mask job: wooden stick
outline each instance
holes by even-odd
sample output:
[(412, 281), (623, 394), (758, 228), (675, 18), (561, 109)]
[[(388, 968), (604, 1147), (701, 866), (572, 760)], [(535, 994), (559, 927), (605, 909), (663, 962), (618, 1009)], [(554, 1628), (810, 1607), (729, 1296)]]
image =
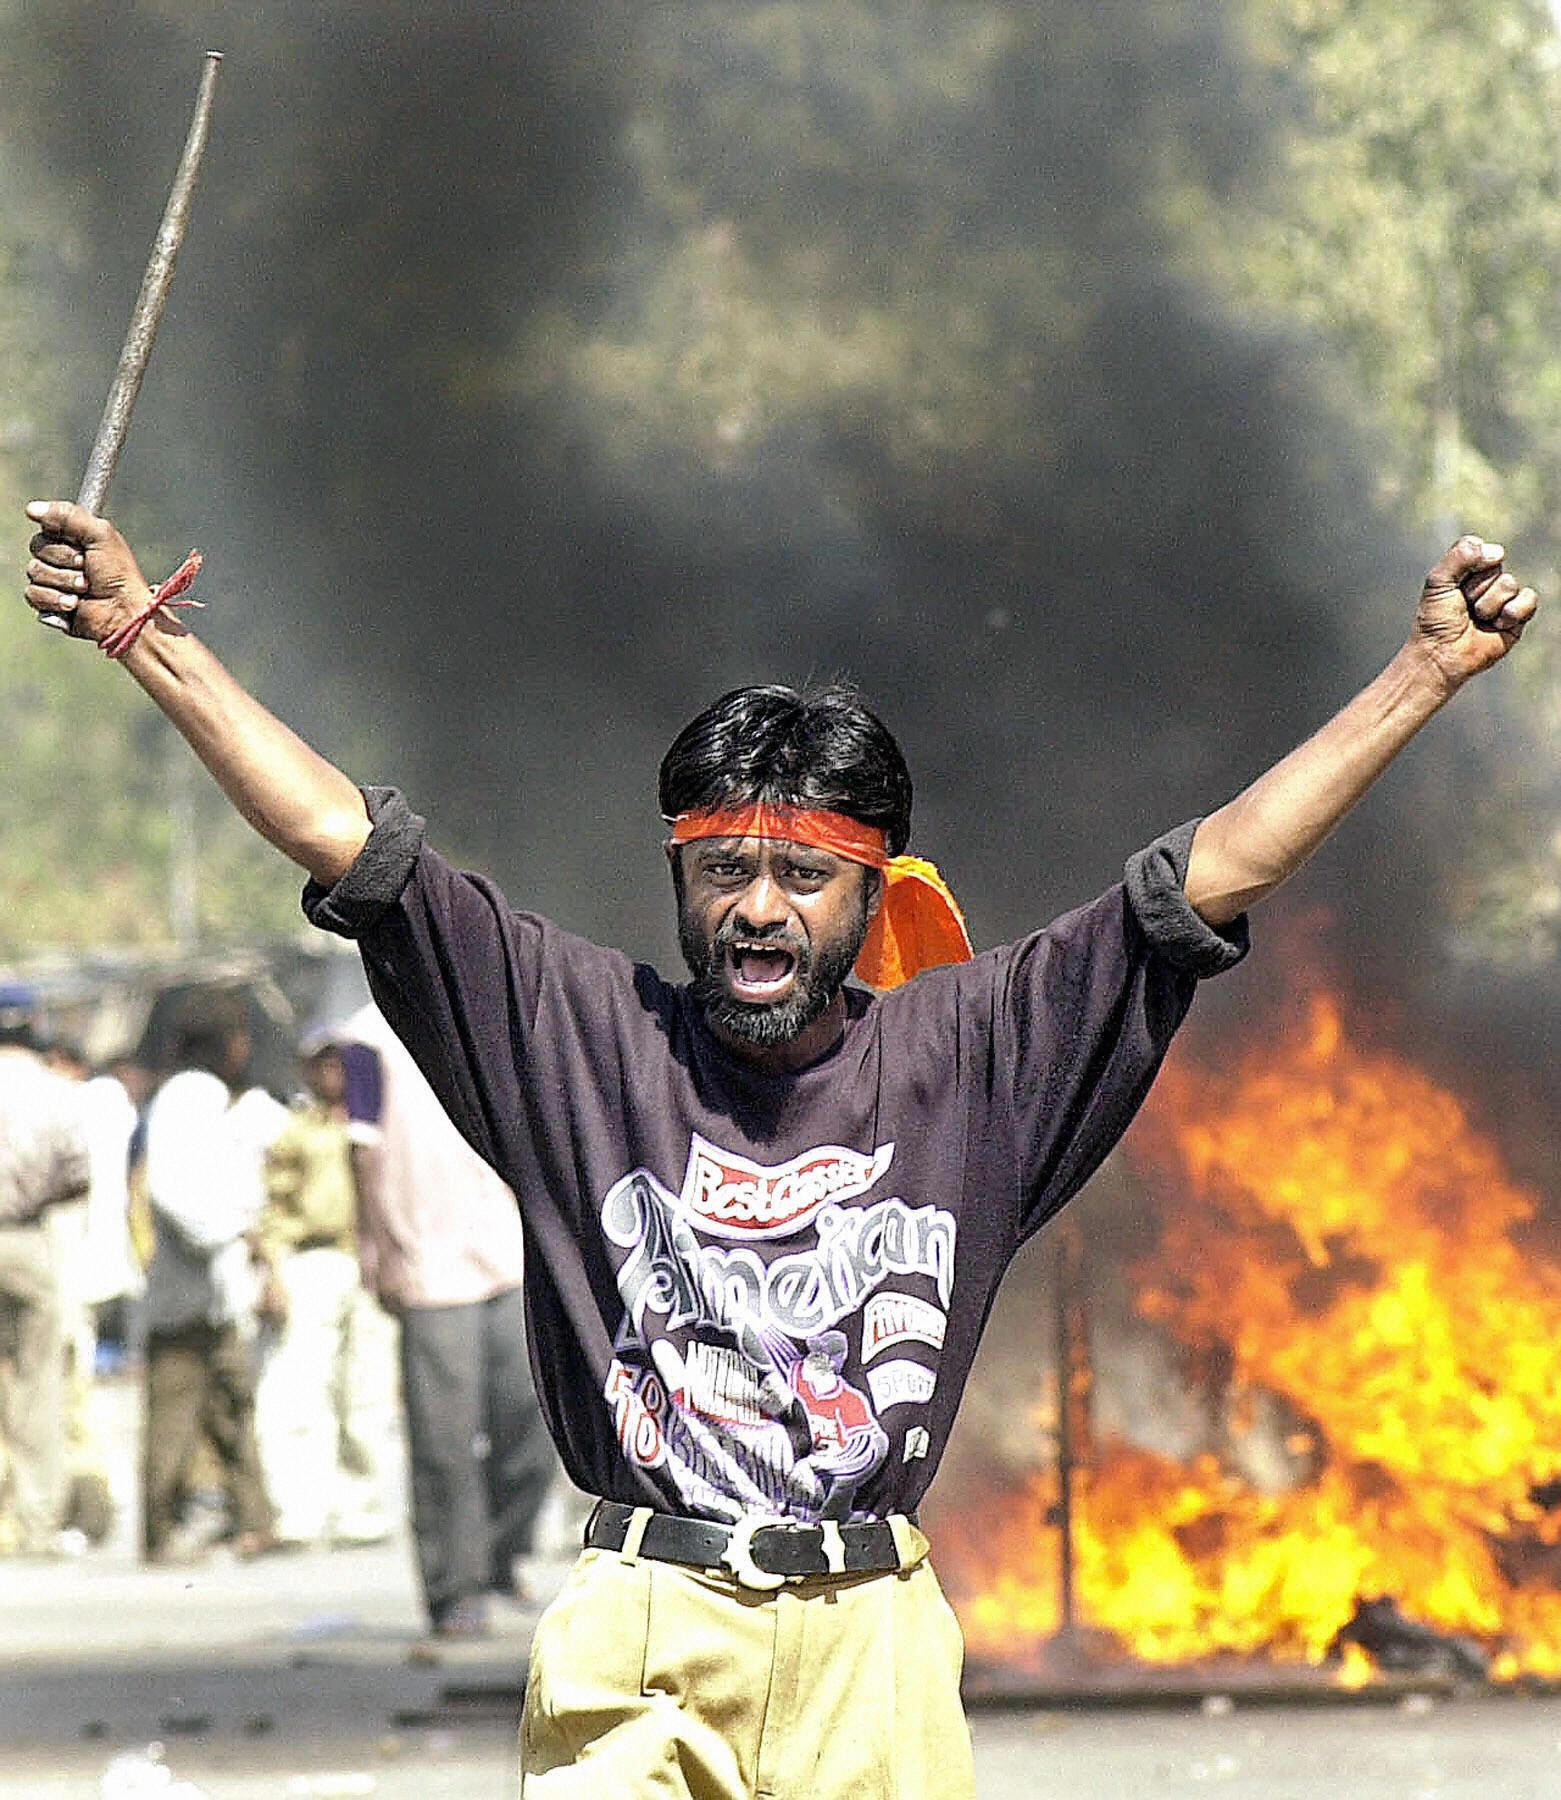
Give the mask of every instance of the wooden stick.
[[(206, 52), (191, 124), (126, 335), (115, 374), (77, 497), (78, 503), (92, 513), (99, 512), (113, 476), (170, 289), (176, 259), (183, 240), (206, 141), (221, 52)], [(41, 624), (69, 632), (71, 621), (66, 615), (41, 613)]]

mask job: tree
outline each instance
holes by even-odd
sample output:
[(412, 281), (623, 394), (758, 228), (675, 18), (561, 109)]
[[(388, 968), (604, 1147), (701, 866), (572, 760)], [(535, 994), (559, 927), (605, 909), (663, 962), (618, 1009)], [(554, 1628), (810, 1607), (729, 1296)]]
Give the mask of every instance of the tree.
[[(1406, 9), (1390, 0), (1239, 0), (1257, 64), (1282, 127), (1273, 176), (1233, 211), (1195, 193), (1185, 215), (1190, 254), (1243, 303), (1306, 326), (1329, 344), (1350, 402), (1380, 444), (1379, 499), (1439, 541), (1472, 524), (1510, 544), (1519, 565), (1557, 601), (1561, 558), (1561, 48), (1553, 12), (1542, 0), (1450, 0)], [(1547, 757), (1507, 757), (1487, 811), (1484, 848), (1453, 894), (1454, 910), (1510, 954), (1548, 959), (1561, 932), (1561, 804)], [(1561, 660), (1552, 619), (1514, 664), (1515, 702), (1535, 746), (1550, 744), (1561, 721)]]
[[(284, 929), (296, 919), (296, 882), (194, 779), (183, 748), (128, 681), (105, 668), (92, 648), (28, 624), (14, 598), (0, 673), (0, 714), (6, 721), (5, 780), (0, 785), (0, 959), (12, 960), (42, 949), (162, 946), (180, 938)], [(49, 206), (33, 185), (7, 182), (0, 192), (0, 366), (6, 370), (6, 416), (0, 420), (0, 553), (18, 591), (28, 533), (21, 507), (43, 485), (55, 492), (75, 491), (56, 411), (44, 398), (67, 388), (60, 342), (49, 331), (49, 293), (39, 271), (61, 252), (57, 234), (70, 231), (71, 211), (61, 195)], [(13, 169), (17, 147), (0, 133), (0, 154)], [(162, 534), (146, 519), (146, 540), (158, 550)]]

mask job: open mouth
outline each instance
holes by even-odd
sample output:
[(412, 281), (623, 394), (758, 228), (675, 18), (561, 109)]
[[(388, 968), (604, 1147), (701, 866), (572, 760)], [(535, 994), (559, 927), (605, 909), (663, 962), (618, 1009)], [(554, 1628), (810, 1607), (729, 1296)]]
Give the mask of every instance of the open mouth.
[(725, 959), (729, 985), (735, 997), (745, 1002), (762, 1004), (778, 997), (788, 988), (796, 973), (799, 960), (793, 951), (771, 944), (737, 943), (728, 948)]

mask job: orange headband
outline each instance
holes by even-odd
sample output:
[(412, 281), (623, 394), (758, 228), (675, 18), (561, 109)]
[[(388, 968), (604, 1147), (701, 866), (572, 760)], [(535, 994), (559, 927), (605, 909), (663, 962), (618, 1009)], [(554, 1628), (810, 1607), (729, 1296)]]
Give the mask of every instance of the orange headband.
[(777, 806), (759, 802), (734, 808), (685, 813), (672, 822), (671, 841), (676, 844), (717, 837), (751, 838), (804, 844), (879, 870), (884, 876), (883, 896), (855, 965), (856, 975), (868, 985), (880, 989), (896, 987), (925, 969), (970, 959), (973, 951), (959, 906), (933, 864), (911, 856), (888, 856), (885, 832), (837, 812)]

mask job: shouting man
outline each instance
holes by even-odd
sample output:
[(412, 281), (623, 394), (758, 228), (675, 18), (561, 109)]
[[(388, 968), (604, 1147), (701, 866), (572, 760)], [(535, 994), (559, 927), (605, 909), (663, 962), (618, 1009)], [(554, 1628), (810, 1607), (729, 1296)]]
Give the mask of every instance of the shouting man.
[(933, 867), (908, 856), (912, 783), (895, 741), (853, 690), (739, 689), (685, 727), (662, 763), (659, 796), (689, 984), (677, 985), (509, 904), (489, 881), (451, 868), (397, 792), (359, 788), (272, 718), (152, 596), (115, 527), (64, 502), (36, 503), (27, 601), (108, 648), (176, 724), (244, 817), (310, 875), (303, 905), (315, 924), (358, 939), (375, 997), (465, 1136), (522, 1199), (532, 1360), (545, 1416), (571, 1479), (600, 1496), (580, 1562), (535, 1634), (522, 1730), (522, 1792), (535, 1800), (580, 1796), (954, 1797), (974, 1793), (969, 1740), (958, 1699), (961, 1635), (932, 1574), (915, 1510), (937, 1467), (997, 1284), (1016, 1251), (1088, 1178), (1135, 1114), (1201, 978), (1235, 964), (1246, 950), (1245, 912), (1299, 868), (1403, 746), (1466, 680), (1504, 657), (1536, 610), (1536, 595), (1503, 570), (1501, 547), (1463, 537), (1428, 575), (1409, 640), (1377, 679), (1314, 737), (1203, 822), (1173, 830), (1128, 860), (1124, 882), (1030, 937), (971, 958), (957, 910)]

